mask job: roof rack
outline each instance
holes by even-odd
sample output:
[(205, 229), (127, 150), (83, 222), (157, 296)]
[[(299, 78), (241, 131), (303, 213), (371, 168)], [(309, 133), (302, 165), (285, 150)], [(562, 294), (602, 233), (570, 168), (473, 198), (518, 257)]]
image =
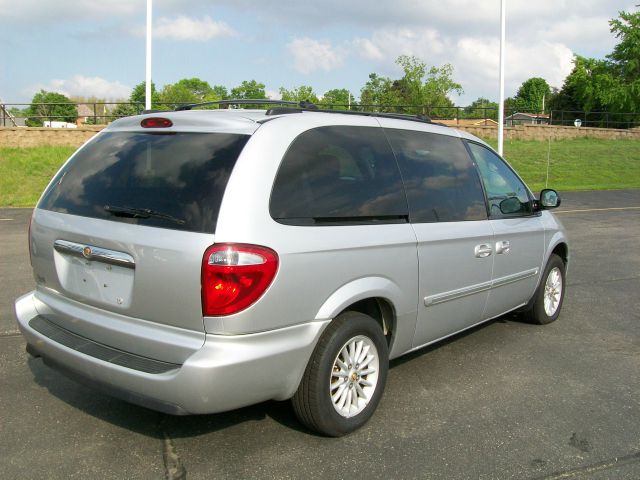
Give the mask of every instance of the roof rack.
[(395, 113), (375, 112), (364, 111), (344, 110), (321, 109), (315, 108), (316, 109), (298, 108), (272, 108), (266, 111), (266, 116), (274, 115), (278, 115), (294, 113), (300, 113), (310, 110), (321, 113), (328, 113), (352, 115), (386, 118), (413, 121), (437, 125), (446, 126), (446, 125), (432, 121), (432, 119), (425, 115), (415, 115)]
[(196, 107), (212, 105), (289, 105), (298, 107), (305, 110), (318, 110), (318, 107), (312, 103), (307, 101), (302, 101), (298, 102), (294, 101), (289, 101), (265, 99), (230, 99), (228, 100), (223, 100), (182, 105), (175, 108), (175, 111), (181, 111), (190, 110)]
[(431, 118), (425, 115), (415, 115), (395, 113), (373, 112), (365, 111), (343, 110), (320, 109), (314, 104), (308, 101), (290, 101), (266, 99), (231, 99), (208, 102), (195, 103), (179, 106), (174, 111), (179, 111), (190, 110), (196, 107), (212, 105), (281, 105), (287, 107), (271, 108), (266, 111), (266, 115), (270, 116), (304, 112), (309, 111), (324, 113), (344, 114), (406, 120), (444, 126), (444, 124), (433, 122)]

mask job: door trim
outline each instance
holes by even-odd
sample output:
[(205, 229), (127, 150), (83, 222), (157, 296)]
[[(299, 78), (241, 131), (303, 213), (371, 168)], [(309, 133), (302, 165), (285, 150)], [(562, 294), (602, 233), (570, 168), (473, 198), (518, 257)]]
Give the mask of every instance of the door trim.
[(499, 287), (532, 277), (538, 274), (540, 268), (534, 268), (525, 271), (510, 275), (505, 276), (497, 279), (494, 279), (492, 283), (492, 287)]
[(534, 276), (538, 274), (540, 268), (534, 268), (525, 271), (499, 278), (492, 281), (486, 282), (455, 290), (424, 297), (424, 305), (428, 307), (449, 301), (454, 300), (499, 287), (520, 281)]
[(493, 282), (489, 281), (459, 289), (425, 297), (424, 300), (424, 305), (428, 307), (438, 304), (457, 299), (485, 291), (490, 290)]

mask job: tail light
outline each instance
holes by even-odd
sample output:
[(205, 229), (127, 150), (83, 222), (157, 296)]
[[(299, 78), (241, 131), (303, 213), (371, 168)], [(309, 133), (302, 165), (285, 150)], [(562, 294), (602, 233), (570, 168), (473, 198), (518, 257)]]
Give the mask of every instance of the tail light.
[(234, 314), (247, 308), (262, 296), (271, 283), (277, 271), (278, 265), (278, 257), (276, 252), (268, 248), (260, 246), (243, 244), (215, 244), (206, 250), (203, 259), (201, 275), (202, 291), (202, 308), (204, 316), (218, 316)]

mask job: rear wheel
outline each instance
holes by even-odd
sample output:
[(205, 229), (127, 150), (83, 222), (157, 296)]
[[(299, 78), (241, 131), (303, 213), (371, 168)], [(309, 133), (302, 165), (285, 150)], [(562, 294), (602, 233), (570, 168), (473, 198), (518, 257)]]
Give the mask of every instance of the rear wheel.
[(539, 324), (547, 324), (556, 320), (559, 316), (563, 301), (565, 292), (565, 276), (566, 266), (560, 257), (556, 254), (552, 254), (545, 268), (541, 282), (533, 298), (530, 307), (524, 314), (525, 318), (532, 323)]
[(388, 347), (380, 326), (373, 318), (358, 312), (345, 312), (337, 317), (327, 328), (321, 337), (312, 355), (301, 383), (292, 401), (296, 415), (308, 428), (329, 436), (341, 436), (356, 430), (369, 420), (378, 405), (384, 389), (388, 368)]

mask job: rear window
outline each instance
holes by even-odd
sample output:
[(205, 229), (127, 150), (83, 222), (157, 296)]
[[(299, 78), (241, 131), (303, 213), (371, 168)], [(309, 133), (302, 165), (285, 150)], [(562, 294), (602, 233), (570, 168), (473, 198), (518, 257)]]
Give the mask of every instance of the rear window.
[(214, 233), (220, 205), (230, 174), (241, 151), (248, 139), (248, 135), (221, 133), (166, 133), (110, 132), (99, 135), (74, 156), (58, 174), (43, 196), (37, 207), (57, 212), (143, 225), (198, 232)]

